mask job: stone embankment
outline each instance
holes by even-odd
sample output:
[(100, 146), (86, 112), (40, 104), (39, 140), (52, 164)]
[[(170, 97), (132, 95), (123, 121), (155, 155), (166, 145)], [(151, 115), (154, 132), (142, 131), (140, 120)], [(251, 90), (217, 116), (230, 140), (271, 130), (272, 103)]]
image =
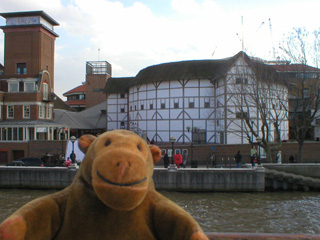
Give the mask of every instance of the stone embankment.
[(265, 169), (265, 189), (268, 190), (299, 190), (308, 191), (312, 190), (319, 191), (320, 189), (320, 179), (318, 179), (310, 177), (306, 177), (301, 175), (275, 170)]

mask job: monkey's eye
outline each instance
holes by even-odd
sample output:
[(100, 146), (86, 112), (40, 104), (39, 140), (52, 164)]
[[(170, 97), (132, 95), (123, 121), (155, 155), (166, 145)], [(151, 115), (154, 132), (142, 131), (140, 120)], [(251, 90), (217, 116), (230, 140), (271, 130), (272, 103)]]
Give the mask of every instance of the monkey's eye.
[(137, 145), (138, 150), (141, 151), (142, 151), (141, 146), (139, 145)]
[(110, 139), (109, 141), (108, 139), (105, 143), (105, 146), (109, 146), (111, 143)]

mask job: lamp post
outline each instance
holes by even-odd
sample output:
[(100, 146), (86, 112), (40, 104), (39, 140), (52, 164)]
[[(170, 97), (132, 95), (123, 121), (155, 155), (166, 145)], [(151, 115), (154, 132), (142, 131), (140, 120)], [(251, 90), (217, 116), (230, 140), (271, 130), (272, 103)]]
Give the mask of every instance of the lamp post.
[(186, 128), (189, 134), (191, 131), (191, 161), (193, 161), (193, 133), (197, 132), (198, 128), (197, 127), (193, 127), (191, 130), (191, 127), (187, 126), (189, 127), (186, 127)]
[(262, 140), (263, 139), (259, 136), (257, 136), (256, 139), (258, 143), (258, 154), (257, 159), (258, 165), (261, 165), (260, 151), (260, 147)]
[(71, 136), (70, 138), (71, 144), (72, 142), (72, 147), (71, 160), (74, 165), (75, 162), (75, 156), (76, 158), (74, 151), (74, 144), (76, 140), (76, 137), (75, 136)]
[(174, 137), (170, 137), (170, 141), (172, 145), (172, 150), (171, 163), (168, 168), (169, 171), (173, 171), (177, 170), (177, 168), (174, 162), (174, 143), (176, 140), (176, 138)]

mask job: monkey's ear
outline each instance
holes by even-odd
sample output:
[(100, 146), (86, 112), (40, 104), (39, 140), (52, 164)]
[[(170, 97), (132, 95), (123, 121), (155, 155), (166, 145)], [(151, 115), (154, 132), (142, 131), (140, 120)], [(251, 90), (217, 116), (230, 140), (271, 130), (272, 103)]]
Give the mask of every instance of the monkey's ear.
[(151, 151), (154, 164), (158, 162), (161, 158), (161, 151), (159, 147), (154, 145), (149, 145), (150, 151)]
[(92, 142), (96, 139), (96, 137), (92, 135), (86, 134), (88, 135), (84, 135), (79, 138), (78, 145), (81, 151), (85, 154), (87, 151)]

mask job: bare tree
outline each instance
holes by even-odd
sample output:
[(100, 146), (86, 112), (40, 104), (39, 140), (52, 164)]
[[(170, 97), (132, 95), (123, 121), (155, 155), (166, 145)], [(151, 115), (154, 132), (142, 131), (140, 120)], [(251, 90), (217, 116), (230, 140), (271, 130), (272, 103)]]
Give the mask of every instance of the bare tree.
[(273, 152), (280, 150), (282, 145), (281, 136), (286, 135), (287, 127), (287, 113), (284, 107), (287, 107), (287, 87), (283, 83), (274, 69), (261, 62), (250, 60), (249, 64), (250, 68), (237, 74), (243, 79), (231, 89), (232, 95), (230, 99), (235, 107), (234, 109), (229, 108), (229, 111), (235, 114), (236, 118), (233, 122), (237, 129), (241, 129), (237, 134), (245, 135), (249, 143), (253, 144), (254, 140), (259, 136), (262, 140), (261, 144), (266, 153), (266, 161), (271, 162)]
[[(312, 128), (312, 124), (319, 115), (320, 106), (319, 87), (319, 57), (320, 53), (319, 48), (320, 43), (319, 38), (320, 31), (316, 30), (311, 35), (305, 28), (295, 28), (280, 45), (281, 50), (283, 55), (283, 59), (291, 61), (290, 72), (285, 68), (279, 70), (286, 79), (290, 92), (290, 103), (288, 108), (290, 124), (290, 137), (296, 140), (299, 145), (297, 160), (301, 161), (303, 156), (302, 152), (305, 140), (313, 138)], [(311, 68), (308, 64), (315, 66)]]

